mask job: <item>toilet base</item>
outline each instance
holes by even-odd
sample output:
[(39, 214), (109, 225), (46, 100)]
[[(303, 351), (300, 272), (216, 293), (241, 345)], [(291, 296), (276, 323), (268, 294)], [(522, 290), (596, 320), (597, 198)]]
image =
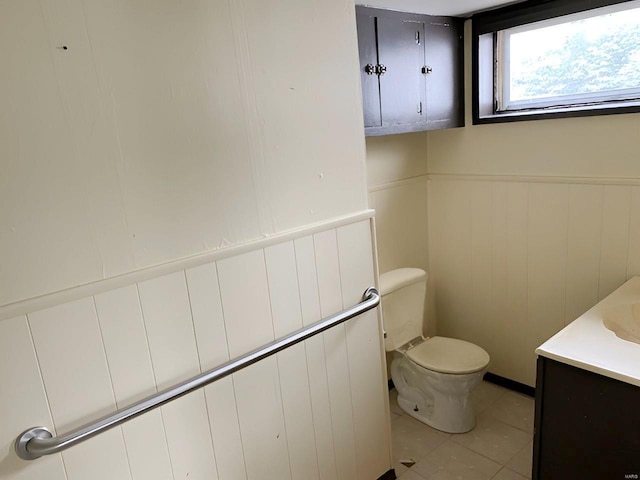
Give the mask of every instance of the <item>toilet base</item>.
[[(445, 419), (430, 415), (428, 410), (420, 409), (416, 403), (404, 399), (399, 393), (397, 399), (400, 408), (406, 413), (417, 420), (435, 429), (448, 433), (465, 433), (471, 431), (475, 426), (475, 415), (472, 408), (459, 407), (456, 409), (450, 409), (451, 411)], [(450, 418), (456, 418), (459, 420), (452, 422)]]
[(485, 370), (469, 374), (455, 375), (429, 371), (417, 365), (400, 353), (391, 364), (392, 378), (398, 392), (398, 404), (402, 410), (415, 419), (436, 429), (449, 433), (465, 433), (475, 428), (475, 414), (470, 397), (472, 391), (482, 379)]

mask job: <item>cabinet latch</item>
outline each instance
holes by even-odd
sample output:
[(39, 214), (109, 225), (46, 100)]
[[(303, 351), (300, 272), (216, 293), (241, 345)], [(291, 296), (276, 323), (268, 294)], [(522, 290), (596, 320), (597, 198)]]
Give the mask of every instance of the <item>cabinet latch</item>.
[(426, 66), (423, 66), (421, 70), (423, 74), (428, 75), (426, 74), (430, 74), (433, 72), (433, 68), (425, 65)]
[(387, 72), (387, 67), (381, 64), (374, 65), (372, 64), (367, 64), (364, 68), (365, 72), (369, 75), (383, 75)]

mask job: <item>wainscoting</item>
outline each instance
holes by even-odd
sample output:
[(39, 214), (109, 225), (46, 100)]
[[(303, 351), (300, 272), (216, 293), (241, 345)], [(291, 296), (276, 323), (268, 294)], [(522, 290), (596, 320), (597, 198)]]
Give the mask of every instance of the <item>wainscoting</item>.
[(566, 178), (560, 177), (429, 175), (429, 228), (430, 282), (434, 292), (438, 334), (470, 340), (485, 348), (491, 355), (491, 372), (531, 386), (535, 384), (535, 348), (634, 275), (640, 275), (640, 181), (630, 179)]
[(428, 177), (425, 175), (404, 180), (395, 181), (369, 188), (369, 204), (376, 212), (376, 230), (380, 268), (383, 273), (400, 267), (418, 267), (426, 270), (428, 266), (428, 230), (427, 226), (428, 182)]
[[(59, 434), (249, 351), (297, 329), (359, 302), (366, 288), (375, 284), (376, 266), (371, 231), (372, 211), (363, 219), (361, 215), (260, 242), (233, 255), (223, 251), (128, 275), (113, 282), (98, 282), (77, 291), (65, 292), (9, 307), (22, 313), (0, 321), (0, 475), (3, 479), (92, 480), (224, 479), (294, 479), (376, 479), (391, 468), (388, 402), (378, 308), (226, 378), (57, 455), (25, 463), (13, 453), (13, 439), (25, 429), (41, 424)], [(48, 307), (29, 311), (29, 305)]]

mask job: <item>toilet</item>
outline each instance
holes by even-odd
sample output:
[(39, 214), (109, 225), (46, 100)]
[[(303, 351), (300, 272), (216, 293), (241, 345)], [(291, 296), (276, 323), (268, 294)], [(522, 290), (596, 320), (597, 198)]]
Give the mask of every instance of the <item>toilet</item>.
[(470, 399), (471, 392), (481, 381), (490, 361), (488, 353), (477, 345), (461, 340), (437, 336), (427, 338), (423, 337), (423, 318), (427, 276), (425, 271), (415, 268), (401, 268), (380, 275), (380, 291), (382, 298), (382, 310), (386, 334), (385, 347), (388, 352), (395, 352), (391, 367), (391, 376), (398, 393), (398, 404), (403, 411), (414, 418), (436, 429), (450, 433), (463, 433), (472, 430), (475, 425), (475, 416)]

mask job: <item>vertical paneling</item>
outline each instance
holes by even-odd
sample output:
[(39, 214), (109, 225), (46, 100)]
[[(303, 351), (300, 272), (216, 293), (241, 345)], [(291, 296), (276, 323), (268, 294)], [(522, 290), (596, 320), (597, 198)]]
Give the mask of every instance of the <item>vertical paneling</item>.
[(569, 185), (569, 223), (567, 253), (566, 306), (565, 324), (569, 323), (597, 303), (599, 296), (600, 262), (603, 210), (603, 187), (595, 185)]
[(486, 326), (493, 316), (492, 309), (492, 283), (486, 280), (492, 276), (492, 182), (475, 182), (471, 187), (471, 271), (472, 289), (470, 293), (473, 310), (466, 324), (467, 336), (485, 348), (491, 349), (492, 337)]
[[(336, 461), (331, 415), (331, 410), (325, 352), (323, 335), (318, 335), (305, 342), (313, 418), (320, 480), (333, 480), (337, 478)], [(309, 236), (294, 241), (300, 299), (303, 324), (306, 326), (321, 319), (319, 292), (313, 237)]]
[[(4, 355), (0, 373), (12, 395), (0, 394), (0, 420), (10, 427), (4, 447), (8, 452), (17, 433), (31, 424), (54, 424), (60, 433), (138, 400), (320, 319), (361, 301), (365, 289), (375, 283), (370, 220), (331, 230), (139, 283), (0, 323), (0, 354)], [(27, 463), (11, 459), (0, 462), (0, 472), (10, 480), (45, 477), (62, 480), (99, 479), (191, 479), (322, 480), (379, 478), (390, 466), (387, 398), (378, 312), (374, 310), (215, 383), (78, 445), (58, 456)], [(34, 353), (16, 368), (11, 361), (17, 351)], [(11, 400), (17, 389), (31, 400), (20, 405)]]
[[(55, 69), (58, 58), (68, 52), (56, 49), (60, 44), (51, 42), (51, 25), (45, 11), (45, 3), (64, 3), (33, 0), (10, 0), (0, 2), (0, 61), (3, 73), (0, 77), (0, 157), (2, 161), (2, 177), (0, 189), (0, 201), (3, 232), (0, 236), (0, 251), (2, 255), (2, 267), (0, 271), (0, 305), (6, 305), (21, 299), (33, 297), (103, 278), (100, 265), (103, 260), (87, 206), (89, 196), (81, 174), (83, 165), (93, 160), (80, 157), (71, 139), (72, 129), (64, 112), (69, 106), (61, 98), (61, 90), (64, 86)], [(82, 24), (65, 31), (67, 39), (84, 30)], [(70, 10), (61, 6), (63, 14)], [(110, 200), (116, 204), (116, 196)]]
[(508, 296), (508, 260), (509, 238), (508, 234), (509, 218), (508, 212), (509, 200), (509, 184), (502, 182), (494, 182), (492, 185), (491, 218), (491, 283), (491, 302), (494, 306), (495, 310), (498, 310), (506, 308)]
[(32, 426), (44, 426), (54, 432), (40, 373), (26, 318), (22, 316), (0, 322), (0, 377), (2, 384), (0, 392), (0, 477), (4, 480), (29, 480), (34, 479), (67, 480), (60, 455), (53, 455), (34, 462), (26, 462), (18, 458), (13, 450), (15, 438), (26, 429)]
[(640, 187), (576, 182), (500, 181), (434, 178), (429, 183), (429, 222), (430, 282), (435, 288), (438, 334), (466, 339), (484, 346), (492, 355), (490, 371), (531, 385), (535, 382), (535, 348), (632, 276), (640, 274), (640, 234)]
[[(166, 388), (200, 372), (200, 368), (184, 271), (174, 273), (139, 284), (139, 293), (157, 385), (159, 389)], [(173, 470), (175, 478), (206, 479), (218, 479), (209, 425), (204, 393), (200, 390), (165, 405), (162, 409)]]
[[(505, 316), (497, 315), (501, 311), (505, 311), (508, 307), (508, 248), (509, 244), (508, 227), (508, 184), (496, 182), (491, 184), (491, 202), (490, 223), (491, 227), (489, 248), (491, 261), (490, 270), (490, 281), (485, 281), (490, 292), (488, 313), (489, 317), (483, 319), (483, 324), (485, 348), (490, 354), (492, 362), (499, 364), (504, 363), (506, 355), (505, 349), (495, 345), (494, 342), (500, 342), (487, 326), (495, 323), (497, 327), (506, 332), (510, 326), (505, 320)], [(474, 278), (479, 275), (476, 271)]]
[(631, 199), (630, 224), (629, 231), (629, 242), (627, 266), (627, 278), (640, 275), (640, 187), (631, 187)]
[[(114, 390), (117, 405), (120, 409), (156, 392), (156, 387), (136, 285), (104, 293), (94, 298)], [(167, 443), (162, 416), (159, 410), (155, 410), (124, 424), (122, 428), (133, 479), (173, 479)]]
[[(384, 377), (385, 368), (382, 355), (381, 335), (377, 308), (347, 322), (346, 329), (354, 423), (357, 469), (359, 479), (377, 479), (386, 472), (390, 464), (387, 428), (388, 417), (385, 399), (387, 392)], [(370, 222), (366, 221), (339, 228), (337, 232), (343, 302), (347, 307), (361, 302), (365, 289), (375, 284), (372, 260), (372, 250)]]
[(566, 296), (566, 262), (568, 223), (568, 186), (552, 184), (531, 184), (529, 190), (528, 257), (528, 327), (526, 331), (525, 354), (532, 355), (533, 350), (545, 340), (564, 327)]
[(458, 181), (431, 182), (429, 209), (433, 224), (429, 227), (430, 240), (433, 250), (430, 254), (432, 272), (428, 281), (435, 283), (436, 313), (438, 320), (438, 334), (460, 338), (465, 338), (467, 323), (473, 314), (472, 302), (470, 298), (473, 284), (471, 274), (471, 196), (466, 182)]
[(369, 192), (369, 207), (376, 210), (376, 234), (378, 245), (380, 271), (385, 272), (398, 268), (411, 266), (428, 269), (428, 246), (427, 209), (428, 203), (427, 199), (428, 191), (426, 179), (425, 179)]
[[(186, 271), (191, 306), (201, 368), (204, 371), (211, 369), (229, 360), (227, 341), (216, 264), (206, 264)], [(217, 463), (218, 474), (221, 479), (231, 478), (241, 480), (247, 477), (236, 405), (232, 377), (227, 377), (204, 388)]]
[(631, 188), (626, 186), (605, 186), (603, 201), (602, 238), (600, 264), (599, 299), (602, 299), (622, 284), (626, 279), (629, 242), (629, 234), (631, 199)]
[[(324, 338), (334, 440), (337, 470), (339, 479), (351, 479), (356, 477), (355, 445), (353, 415), (351, 404), (351, 388), (349, 370), (349, 360), (346, 345), (346, 337), (344, 324), (329, 330), (323, 334)], [(314, 240), (321, 312), (323, 317), (336, 313), (342, 309), (342, 295), (336, 231), (331, 230), (314, 235)]]
[[(207, 251), (347, 215), (367, 209), (359, 79), (355, 68), (355, 13), (339, 0), (324, 3), (298, 2), (156, 1), (9, 0), (0, 2), (0, 60), (4, 74), (0, 77), (2, 185), (3, 225), (0, 248), (4, 254), (0, 288), (0, 304), (4, 305)], [(311, 62), (303, 44), (317, 53)], [(333, 74), (324, 75), (328, 64)]]
[[(116, 405), (93, 299), (90, 297), (30, 314), (29, 320), (56, 431), (63, 432), (115, 410)], [(69, 480), (131, 478), (122, 432), (120, 428), (115, 428), (63, 452), (63, 457)]]
[[(248, 478), (252, 480), (272, 479), (277, 480), (291, 478), (278, 370), (276, 358), (270, 357), (233, 375)], [(263, 250), (258, 250), (218, 262), (219, 281), (230, 355), (235, 358), (274, 339), (268, 284)]]
[(83, 195), (82, 202), (76, 202), (87, 210), (93, 240), (99, 252), (103, 278), (135, 269), (131, 247), (133, 243), (128, 227), (116, 165), (112, 160), (122, 153), (116, 125), (110, 112), (106, 113), (104, 99), (100, 98), (101, 88), (97, 70), (103, 63), (96, 58), (95, 44), (91, 41), (85, 13), (92, 7), (77, 0), (40, 0), (42, 14), (46, 21), (51, 45), (58, 47), (62, 45), (73, 46), (73, 55), (66, 55), (71, 51), (58, 48), (50, 58), (55, 68), (58, 90), (65, 117), (70, 143), (74, 146), (76, 157), (74, 168), (83, 183), (82, 189), (90, 194)]
[[(110, 199), (120, 199), (125, 208), (131, 250), (137, 265), (152, 265), (214, 249), (226, 242), (234, 244), (256, 236), (259, 226), (256, 186), (247, 138), (254, 130), (244, 122), (243, 99), (251, 90), (242, 91), (238, 59), (242, 57), (233, 36), (242, 37), (243, 27), (234, 26), (231, 20), (228, 2), (195, 0), (187, 2), (131, 3), (126, 0), (114, 0), (109, 2), (79, 2), (89, 38), (104, 114), (112, 130), (105, 147), (115, 150), (107, 162), (118, 174), (114, 182), (102, 181), (119, 190)], [(108, 253), (122, 251), (122, 245), (110, 246)], [(89, 144), (99, 151), (100, 144), (94, 141)]]
[[(305, 344), (298, 344), (278, 353), (277, 358), (285, 420), (292, 477), (295, 480), (310, 480), (319, 479), (310, 391)], [(275, 337), (279, 338), (303, 327), (295, 253), (293, 241), (264, 249), (268, 278)]]
[(522, 333), (528, 331), (528, 241), (529, 185), (524, 183), (509, 183), (507, 187), (507, 310), (500, 312), (496, 311), (496, 319), (500, 317), (501, 325), (507, 327), (505, 336), (495, 331), (491, 332), (500, 340), (509, 339), (501, 342), (504, 363), (495, 362), (495, 372), (510, 378), (514, 377), (520, 381), (534, 384), (535, 374), (534, 352), (529, 350), (523, 345), (527, 338)]
[(166, 388), (187, 377), (199, 373), (200, 369), (188, 295), (184, 271), (180, 271), (169, 275), (143, 282), (138, 285), (139, 293), (158, 389)]

